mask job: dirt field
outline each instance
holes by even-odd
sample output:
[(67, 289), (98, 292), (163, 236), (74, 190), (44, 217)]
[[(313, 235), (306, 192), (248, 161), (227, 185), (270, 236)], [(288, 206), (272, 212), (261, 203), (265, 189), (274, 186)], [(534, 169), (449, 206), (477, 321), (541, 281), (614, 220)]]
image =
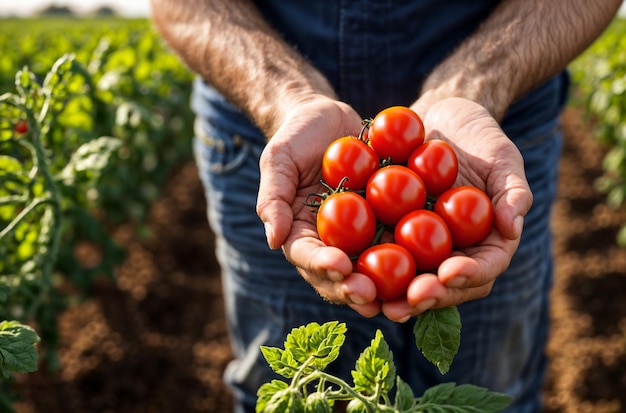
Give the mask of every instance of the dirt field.
[[(60, 353), (61, 369), (56, 375), (41, 369), (37, 373), (19, 377), (18, 387), (23, 399), (15, 405), (17, 413), (128, 413), (229, 412), (231, 396), (221, 382), (221, 374), (231, 356), (224, 321), (218, 269), (212, 253), (212, 236), (206, 224), (203, 194), (193, 164), (188, 164), (172, 177), (161, 200), (154, 205), (150, 219), (152, 234), (147, 241), (138, 241), (130, 228), (120, 228), (116, 236), (128, 249), (128, 258), (118, 271), (114, 282), (99, 282), (91, 299), (73, 304), (59, 319), (62, 338)], [(602, 150), (592, 138), (578, 111), (568, 110), (564, 116), (566, 141), (561, 168), (560, 193), (554, 216), (556, 279), (553, 295), (553, 328), (548, 350), (550, 358), (549, 374), (545, 389), (545, 413), (607, 413), (626, 412), (626, 251), (614, 247), (614, 239), (620, 225), (626, 221), (626, 214), (608, 209), (591, 185), (601, 171)]]

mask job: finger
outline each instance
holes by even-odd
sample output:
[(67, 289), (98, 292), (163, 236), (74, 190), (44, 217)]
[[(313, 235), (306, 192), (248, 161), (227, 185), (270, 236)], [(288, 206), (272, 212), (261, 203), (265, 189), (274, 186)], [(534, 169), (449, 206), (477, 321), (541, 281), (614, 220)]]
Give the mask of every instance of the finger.
[(357, 312), (362, 316), (367, 318), (371, 318), (377, 315), (381, 312), (381, 305), (380, 301), (374, 301), (368, 304), (360, 305), (348, 303), (348, 304), (353, 310)]
[(318, 272), (306, 271), (300, 268), (299, 271), (302, 276), (323, 298), (332, 303), (337, 304), (347, 304), (366, 317), (371, 317), (380, 312), (380, 303), (376, 299), (376, 289), (374, 284), (367, 276), (357, 273), (353, 273), (346, 276), (340, 281), (335, 281), (329, 278), (329, 272)]
[[(327, 246), (317, 238), (313, 228), (300, 221), (296, 221), (292, 235), (288, 238), (283, 247), (286, 258), (297, 267), (305, 280), (324, 298), (335, 303), (345, 303), (360, 306), (372, 303), (376, 297), (376, 287), (370, 278), (360, 273), (353, 273), (353, 264), (349, 257), (344, 252), (337, 248)], [(371, 314), (373, 310), (362, 307), (363, 314)]]
[[(483, 298), (489, 294), (493, 285), (493, 281), (475, 288), (455, 288), (445, 286), (437, 276), (433, 274), (423, 274), (413, 280), (407, 290), (407, 303), (414, 309), (411, 315), (417, 315), (431, 308), (441, 308), (461, 304), (467, 301)], [(383, 307), (386, 314), (393, 310)]]
[(533, 196), (526, 178), (521, 155), (516, 148), (510, 147), (509, 150), (510, 154), (506, 156), (507, 162), (503, 162), (492, 172), (487, 184), (488, 188), (503, 188), (491, 194), (493, 199), (495, 218), (495, 227), (506, 239), (515, 240), (521, 236), (524, 218), (532, 206), (533, 200)]
[(512, 257), (519, 244), (519, 240), (506, 240), (495, 230), (478, 246), (469, 248), (448, 258), (440, 264), (437, 273), (439, 279), (444, 286), (455, 288), (476, 288), (491, 283), (508, 268)]
[(290, 169), (291, 163), (284, 159), (285, 155), (279, 152), (275, 146), (268, 145), (262, 153), (260, 163), (260, 181), (256, 208), (257, 214), (264, 224), (268, 246), (273, 249), (279, 248), (285, 241), (290, 233), (293, 220), (293, 213), (291, 205), (295, 197), (297, 185), (297, 171)]
[[(495, 227), (504, 237), (510, 240), (518, 239), (521, 235), (523, 226), (524, 218), (532, 206), (533, 196), (525, 180), (514, 183), (517, 186), (507, 190), (501, 197), (494, 199)], [(516, 180), (515, 177), (510, 177), (511, 180)]]

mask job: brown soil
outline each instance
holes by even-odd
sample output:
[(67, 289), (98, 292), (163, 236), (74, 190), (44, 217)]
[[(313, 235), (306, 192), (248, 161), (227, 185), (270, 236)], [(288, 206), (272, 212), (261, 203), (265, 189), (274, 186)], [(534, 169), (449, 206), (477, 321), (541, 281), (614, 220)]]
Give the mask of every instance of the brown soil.
[[(17, 387), (23, 398), (15, 404), (17, 413), (61, 413), (228, 412), (231, 406), (230, 395), (221, 382), (221, 374), (231, 356), (226, 330), (218, 269), (212, 251), (213, 237), (206, 223), (203, 194), (193, 163), (179, 169), (170, 180), (161, 199), (153, 207), (150, 219), (151, 236), (140, 240), (131, 228), (121, 227), (115, 236), (128, 250), (128, 258), (117, 271), (115, 281), (100, 281), (89, 300), (75, 303), (59, 317), (61, 336), (60, 371), (54, 374), (41, 369), (36, 373), (18, 377)], [(602, 150), (594, 139), (578, 111), (569, 108), (564, 117), (566, 141), (561, 168), (560, 196), (554, 212), (555, 254), (557, 262), (552, 315), (553, 319), (552, 334), (548, 349), (550, 358), (549, 373), (545, 388), (545, 413), (612, 413), (626, 411), (626, 251), (613, 245), (620, 224), (626, 222), (626, 213), (609, 209), (591, 185), (601, 173)]]

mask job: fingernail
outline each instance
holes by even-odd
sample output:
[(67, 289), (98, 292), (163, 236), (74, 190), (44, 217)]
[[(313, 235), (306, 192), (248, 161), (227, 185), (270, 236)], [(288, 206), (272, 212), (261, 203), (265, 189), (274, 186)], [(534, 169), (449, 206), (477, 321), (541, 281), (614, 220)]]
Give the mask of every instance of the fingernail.
[(521, 216), (517, 216), (514, 220), (514, 227), (515, 233), (517, 237), (520, 237), (523, 230), (523, 226), (524, 218)]
[(457, 277), (446, 283), (446, 286), (454, 288), (460, 288), (465, 286), (467, 279), (466, 277)]
[(399, 323), (404, 323), (408, 321), (411, 317), (411, 315), (408, 315), (402, 318), (397, 321)]
[(338, 282), (343, 281), (344, 277), (344, 276), (341, 272), (333, 270), (329, 270), (327, 273), (328, 277), (331, 281)]
[(268, 245), (271, 249), (276, 249), (276, 248), (273, 244), (274, 232), (273, 227), (269, 222), (265, 222), (264, 225), (265, 233)]
[(416, 309), (420, 311), (420, 312), (424, 312), (428, 310), (433, 307), (436, 303), (436, 300), (434, 299), (429, 299), (422, 302), (418, 305), (417, 304)]
[(367, 303), (368, 302), (361, 297), (356, 294), (351, 294), (347, 296), (353, 304), (362, 305)]

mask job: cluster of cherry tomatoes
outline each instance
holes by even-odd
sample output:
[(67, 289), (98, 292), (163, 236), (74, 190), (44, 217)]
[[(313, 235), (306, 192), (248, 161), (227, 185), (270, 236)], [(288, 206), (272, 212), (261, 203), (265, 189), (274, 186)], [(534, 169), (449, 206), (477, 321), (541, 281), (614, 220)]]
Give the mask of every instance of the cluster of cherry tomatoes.
[(452, 187), (458, 175), (458, 159), (452, 147), (443, 140), (431, 140), (424, 142), (425, 130), (421, 119), (412, 109), (402, 106), (392, 106), (378, 113), (373, 119), (365, 120), (362, 134), (358, 137), (346, 136), (333, 141), (326, 149), (322, 164), (322, 182), (329, 192), (316, 195), (316, 221), (319, 237), (327, 245), (339, 248), (355, 259), (356, 271), (367, 275), (375, 283), (379, 300), (391, 300), (404, 295), (409, 284), (418, 272), (435, 271), (442, 261), (449, 257), (453, 249), (461, 249), (479, 243), (490, 233), (493, 223), (493, 207), (490, 199), (483, 191), (471, 186)]

